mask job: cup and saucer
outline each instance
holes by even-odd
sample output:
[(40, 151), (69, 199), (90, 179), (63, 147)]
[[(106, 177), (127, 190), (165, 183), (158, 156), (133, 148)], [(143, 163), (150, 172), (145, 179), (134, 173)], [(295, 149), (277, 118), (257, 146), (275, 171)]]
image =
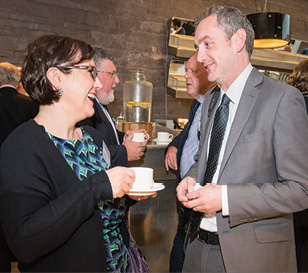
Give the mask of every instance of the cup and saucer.
[(169, 132), (158, 132), (157, 134), (157, 138), (153, 140), (156, 144), (161, 145), (167, 145), (172, 141), (173, 137), (173, 135), (168, 133)]
[(161, 183), (155, 183), (153, 180), (153, 169), (151, 168), (139, 167), (133, 167), (129, 169), (131, 169), (135, 171), (135, 181), (134, 183), (127, 194), (131, 196), (146, 196), (151, 195), (158, 191), (162, 190), (166, 187)]
[(168, 145), (171, 141), (172, 140), (166, 141), (160, 141), (156, 138), (157, 139), (153, 139), (153, 143), (154, 142), (158, 145)]

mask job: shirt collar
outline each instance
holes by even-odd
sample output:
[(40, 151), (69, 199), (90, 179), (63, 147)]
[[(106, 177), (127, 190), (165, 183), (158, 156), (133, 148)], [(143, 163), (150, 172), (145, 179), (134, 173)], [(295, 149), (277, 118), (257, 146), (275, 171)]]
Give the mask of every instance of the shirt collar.
[(4, 84), (0, 86), (0, 89), (7, 87), (10, 87), (16, 89), (15, 86), (8, 84)]
[[(235, 80), (228, 89), (227, 92), (227, 94), (229, 98), (233, 103), (238, 104), (240, 100), (241, 96), (247, 80), (253, 68), (251, 64), (249, 63), (245, 69)], [(220, 95), (222, 98), (222, 96), (225, 92), (225, 91), (221, 89), (221, 93)]]

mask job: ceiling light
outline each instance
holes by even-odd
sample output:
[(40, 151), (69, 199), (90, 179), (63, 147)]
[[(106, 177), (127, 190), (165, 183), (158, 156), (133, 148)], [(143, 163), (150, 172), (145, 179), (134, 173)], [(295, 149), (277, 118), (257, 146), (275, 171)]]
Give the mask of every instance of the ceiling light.
[(290, 15), (286, 14), (277, 13), (269, 12), (264, 12), (260, 13), (256, 13), (248, 15), (247, 17), (251, 23), (253, 28), (255, 32), (254, 48), (276, 48), (283, 47), (289, 44), (290, 40)]

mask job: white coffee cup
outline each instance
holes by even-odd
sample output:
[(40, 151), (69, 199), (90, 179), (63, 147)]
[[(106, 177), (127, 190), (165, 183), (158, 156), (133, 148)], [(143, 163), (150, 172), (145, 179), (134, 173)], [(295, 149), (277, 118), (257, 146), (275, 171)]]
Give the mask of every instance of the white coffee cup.
[(173, 135), (168, 133), (169, 132), (158, 132), (157, 135), (157, 141), (162, 142), (166, 142), (166, 143), (172, 140), (173, 139)]
[(135, 173), (135, 180), (133, 184), (130, 188), (130, 190), (148, 190), (152, 188), (153, 186), (153, 170), (152, 168), (140, 167), (131, 167), (130, 169), (134, 171)]
[(132, 141), (137, 142), (143, 142), (149, 139), (149, 134), (141, 133), (134, 133), (134, 135), (132, 139)]

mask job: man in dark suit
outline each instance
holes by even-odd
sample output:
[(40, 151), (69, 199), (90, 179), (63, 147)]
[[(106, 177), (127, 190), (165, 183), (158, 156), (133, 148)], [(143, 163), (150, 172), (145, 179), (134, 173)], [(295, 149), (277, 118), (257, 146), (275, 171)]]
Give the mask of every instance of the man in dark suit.
[[(17, 126), (35, 116), (38, 112), (38, 108), (30, 98), (24, 95), (18, 93), (16, 89), (19, 83), (19, 76), (17, 67), (11, 64), (3, 61), (0, 65), (0, 122), (1, 126), (0, 133), (0, 147), (6, 138)], [(8, 272), (11, 270), (11, 266), (10, 261), (15, 259), (8, 246), (5, 239), (2, 229), (0, 224), (0, 272)]]
[[(185, 126), (183, 131), (169, 144), (166, 150), (165, 163), (167, 171), (171, 168), (172, 169), (177, 170), (177, 183), (179, 183), (194, 162), (194, 156), (198, 149), (199, 143), (198, 134), (199, 136), (201, 112), (202, 105), (207, 96), (213, 91), (214, 93), (216, 83), (208, 81), (206, 71), (202, 64), (197, 61), (197, 55), (195, 54), (187, 61), (185, 78), (186, 80), (187, 93), (195, 99), (192, 104), (189, 116), (189, 120)], [(185, 231), (189, 218), (190, 210), (183, 208), (177, 202), (178, 214), (179, 215), (178, 222), (177, 232), (174, 239), (173, 246), (170, 257), (170, 272), (181, 272), (185, 256), (183, 248), (184, 247)]]
[(192, 208), (194, 212), (190, 221), (189, 232), (189, 240), (186, 248), (183, 272), (296, 272), (294, 232), (292, 216), (294, 212), (308, 208), (308, 141), (308, 121), (304, 99), (299, 90), (282, 82), (274, 80), (261, 73), (250, 64), (254, 41), (254, 31), (248, 19), (238, 9), (231, 7), (212, 6), (197, 18), (197, 27), (195, 35), (195, 44), (198, 54), (197, 58), (207, 70), (209, 80), (217, 82), (220, 86), (220, 94), (209, 116), (208, 111), (212, 101), (213, 94), (204, 102), (202, 110), (201, 131), (199, 149), (195, 157), (196, 162), (190, 169), (177, 188), (178, 199), (185, 207)]
[(108, 110), (107, 105), (114, 100), (114, 90), (117, 84), (120, 82), (117, 73), (116, 68), (113, 62), (113, 59), (107, 52), (100, 48), (96, 48), (96, 52), (94, 57), (94, 61), (98, 72), (98, 77), (102, 84), (102, 89), (96, 89), (96, 97), (94, 101), (94, 105), (95, 113), (93, 117), (79, 123), (89, 125), (95, 128), (102, 133), (104, 140), (110, 151), (112, 162), (117, 165), (125, 166), (128, 161), (132, 161), (140, 159), (144, 154), (147, 141), (143, 142), (136, 142), (132, 141), (134, 132), (142, 132), (146, 133), (146, 130), (142, 129), (134, 131), (120, 132), (116, 127)]

